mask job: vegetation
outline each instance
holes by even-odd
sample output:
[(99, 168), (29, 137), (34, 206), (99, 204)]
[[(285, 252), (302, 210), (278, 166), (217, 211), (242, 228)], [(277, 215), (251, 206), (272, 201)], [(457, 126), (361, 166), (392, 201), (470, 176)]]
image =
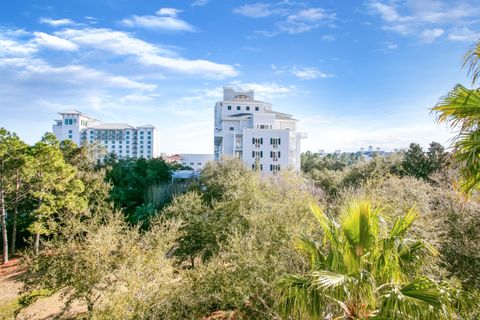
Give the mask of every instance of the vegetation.
[[(423, 241), (409, 237), (409, 231), (417, 215), (416, 210), (412, 208), (403, 216), (394, 221), (392, 227), (388, 228), (383, 218), (381, 208), (374, 208), (370, 202), (362, 200), (350, 202), (343, 210), (338, 223), (316, 206), (311, 207), (323, 232), (322, 242), (303, 237), (299, 240), (297, 246), (301, 252), (305, 254), (310, 262), (310, 271), (304, 275), (288, 275), (282, 278), (279, 285), (281, 297), (280, 308), (286, 317), (320, 319), (330, 317), (348, 319), (364, 319), (368, 318), (391, 319), (405, 319), (410, 318), (421, 319), (454, 318), (457, 306), (463, 307), (472, 299), (456, 288), (452, 288), (420, 273), (420, 266), (429, 255), (435, 254), (435, 250)], [(457, 311), (461, 313), (465, 311), (461, 308)]]
[[(437, 114), (437, 121), (440, 123), (447, 123), (454, 129), (458, 131), (453, 141), (452, 146), (454, 150), (453, 155), (453, 159), (460, 165), (460, 185), (463, 190), (469, 192), (476, 190), (480, 185), (480, 155), (479, 151), (480, 139), (479, 123), (480, 107), (480, 93), (479, 88), (474, 88), (470, 89), (460, 84), (458, 84), (431, 110)], [(476, 84), (480, 75), (479, 62), (480, 64), (480, 42), (478, 42), (467, 53), (464, 58), (464, 66), (467, 66), (469, 75), (472, 77), (472, 85)]]
[[(94, 146), (78, 147), (69, 141), (59, 142), (49, 133), (31, 147), (12, 133), (0, 128), (0, 202), (3, 260), (7, 263), (10, 254), (20, 254), (27, 271), (21, 298), (0, 307), (0, 317), (10, 317), (39, 296), (60, 292), (66, 300), (65, 308), (82, 301), (87, 311), (81, 317), (88, 319), (402, 319), (479, 319), (480, 255), (478, 248), (480, 229), (480, 203), (476, 192), (466, 197), (456, 189), (459, 176), (464, 190), (476, 191), (478, 172), (475, 146), (476, 114), (464, 113), (469, 103), (453, 108), (436, 109), (442, 119), (460, 125), (463, 131), (455, 142), (452, 155), (434, 141), (426, 151), (413, 142), (407, 150), (389, 155), (374, 153), (367, 159), (361, 154), (322, 155), (309, 152), (302, 155), (302, 173), (286, 171), (268, 178), (248, 169), (237, 159), (224, 159), (206, 166), (198, 182), (171, 183), (171, 171), (176, 168), (159, 159), (119, 160), (109, 155), (103, 163), (96, 163)], [(468, 56), (472, 72), (478, 73), (478, 59)], [(450, 107), (462, 100), (449, 99)]]

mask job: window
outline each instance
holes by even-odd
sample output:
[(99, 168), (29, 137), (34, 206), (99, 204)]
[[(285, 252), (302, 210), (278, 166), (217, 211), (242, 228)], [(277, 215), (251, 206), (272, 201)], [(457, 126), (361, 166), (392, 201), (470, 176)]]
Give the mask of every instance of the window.
[(200, 166), (203, 164), (200, 162), (198, 162), (197, 165)]
[(255, 107), (255, 111), (259, 111), (259, 107)]
[(241, 110), (241, 106), (237, 106), (237, 109), (238, 111)]
[(69, 125), (73, 125), (73, 119), (69, 119)]
[(246, 110), (249, 111), (250, 111), (250, 106), (246, 106)]
[(272, 148), (278, 148), (278, 147), (281, 143), (281, 139), (279, 138), (271, 138), (270, 140), (270, 144), (274, 147)]
[(190, 162), (190, 165), (194, 165), (194, 163), (192, 162)]
[(254, 144), (256, 148), (259, 148), (261, 144), (262, 146), (263, 144), (263, 138), (252, 138), (252, 144)]
[(279, 170), (280, 172), (280, 164), (270, 164), (270, 171), (272, 171), (274, 173), (278, 172)]
[(234, 131), (234, 127), (229, 127), (230, 132), (231, 131)]
[(280, 157), (280, 151), (270, 151), (270, 158), (272, 158), (275, 163), (276, 160), (277, 162)]
[(227, 109), (230, 110), (231, 110), (231, 106), (228, 106)]
[(69, 134), (72, 134), (72, 130), (69, 130)]
[(263, 169), (263, 164), (259, 164), (257, 167), (257, 164), (252, 164), (252, 170), (257, 170), (258, 168), (261, 172)]
[(255, 159), (262, 158), (263, 158), (263, 151), (252, 151), (252, 158), (257, 158)]
[(72, 139), (72, 135), (69, 135), (68, 138), (71, 139)]

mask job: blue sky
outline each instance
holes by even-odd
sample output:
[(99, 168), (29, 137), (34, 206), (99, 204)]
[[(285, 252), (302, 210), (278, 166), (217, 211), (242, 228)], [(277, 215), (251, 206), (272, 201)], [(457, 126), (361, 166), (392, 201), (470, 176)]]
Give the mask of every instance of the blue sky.
[(211, 153), (213, 148), (213, 106), (221, 97), (221, 86), (233, 85), (256, 90), (257, 97), (272, 102), (276, 110), (292, 114), (300, 120), (299, 127), (310, 137), (303, 141), (302, 150), (354, 150), (371, 145), (389, 150), (406, 146), (413, 141), (426, 145), (432, 140), (447, 143), (452, 134), (444, 127), (435, 125), (429, 109), (457, 83), (470, 84), (461, 65), (461, 57), (480, 36), (480, 1), (401, 0), (283, 1), (208, 0), (134, 1), (120, 0), (18, 1), (0, 1), (0, 125), (16, 132), (29, 143), (36, 142), (44, 132), (49, 131), (58, 111), (74, 108), (107, 122), (127, 122), (133, 125), (153, 124), (160, 130), (160, 151), (168, 153)]

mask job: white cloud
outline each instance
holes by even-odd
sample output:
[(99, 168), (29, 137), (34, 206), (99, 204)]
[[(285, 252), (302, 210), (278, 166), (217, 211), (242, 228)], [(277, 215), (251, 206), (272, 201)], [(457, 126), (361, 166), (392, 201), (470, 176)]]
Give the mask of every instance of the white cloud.
[(433, 28), (435, 29), (430, 29), (424, 30), (421, 32), (419, 36), (421, 41), (425, 43), (431, 43), (435, 41), (436, 39), (440, 37), (445, 33), (443, 29), (437, 28)]
[[(395, 32), (402, 35), (416, 37), (420, 42), (427, 43), (431, 43), (435, 41), (444, 34), (446, 29), (451, 28), (455, 29), (447, 39), (454, 40), (462, 38), (462, 33), (456, 32), (462, 29), (461, 25), (472, 23), (480, 13), (480, 7), (476, 5), (470, 5), (467, 1), (448, 3), (437, 0), (415, 0), (387, 1), (374, 0), (366, 3), (367, 6), (373, 14), (379, 15), (383, 21), (382, 29)], [(458, 33), (459, 37), (455, 37)]]
[(177, 15), (182, 11), (177, 9), (171, 8), (161, 8), (155, 13), (158, 15), (149, 15), (141, 16), (133, 15), (132, 17), (128, 18), (122, 20), (122, 24), (129, 27), (138, 27), (155, 30), (166, 31), (181, 31), (194, 32), (195, 28), (191, 25), (185, 21), (177, 18)]
[(35, 37), (34, 42), (41, 46), (47, 47), (52, 49), (70, 51), (74, 51), (78, 49), (77, 45), (67, 40), (54, 36), (41, 32), (34, 32)]
[(248, 82), (234, 81), (230, 84), (245, 90), (254, 90), (256, 99), (268, 101), (272, 100), (273, 98), (277, 98), (295, 95), (297, 92), (297, 87), (293, 85), (287, 86), (278, 84), (274, 82), (262, 82), (264, 83)]
[(302, 79), (303, 80), (311, 80), (319, 78), (328, 78), (333, 77), (333, 75), (322, 72), (317, 68), (313, 67), (300, 67), (294, 66), (294, 67), (291, 72), (294, 75), (298, 78)]
[(304, 67), (295, 65), (291, 66), (277, 66), (272, 64), (271, 67), (274, 71), (274, 73), (278, 75), (287, 73), (292, 75), (302, 80), (312, 80), (320, 78), (330, 78), (335, 76), (324, 72), (315, 67)]
[(337, 38), (333, 35), (330, 34), (322, 36), (322, 38), (321, 39), (325, 41), (333, 41)]
[(276, 13), (275, 9), (273, 9), (272, 5), (267, 3), (253, 3), (251, 4), (246, 4), (242, 6), (236, 8), (235, 7), (233, 11), (236, 15), (237, 14), (252, 18), (260, 18), (267, 17)]
[(208, 0), (196, 0), (194, 1), (193, 1), (191, 5), (194, 6), (204, 6), (210, 1)]
[(37, 49), (35, 45), (31, 43), (22, 43), (13, 39), (3, 38), (0, 33), (0, 57), (22, 56), (26, 56), (31, 54), (37, 51)]
[(69, 25), (74, 25), (75, 23), (70, 19), (65, 18), (63, 19), (56, 19), (41, 17), (39, 20), (39, 22), (43, 24), (47, 24), (54, 27), (57, 27)]
[(158, 15), (163, 16), (167, 16), (176, 17), (178, 14), (179, 13), (183, 11), (173, 8), (161, 8), (155, 13)]
[(461, 41), (472, 42), (479, 41), (480, 39), (480, 32), (476, 32), (472, 30), (467, 27), (463, 27), (459, 28), (456, 28), (449, 33), (448, 35), (448, 39), (454, 41)]
[[(263, 18), (273, 16), (279, 16), (283, 18), (275, 23), (275, 30), (272, 31), (258, 30), (253, 33), (258, 36), (271, 37), (284, 33), (294, 34), (307, 32), (325, 25), (332, 27), (333, 23), (336, 19), (336, 13), (321, 8), (305, 8), (305, 3), (300, 3), (288, 1), (282, 1), (275, 3), (266, 3), (260, 2), (247, 4), (233, 9), (233, 13), (252, 18)], [(326, 40), (332, 39), (333, 35), (329, 35)]]
[(67, 39), (79, 45), (92, 48), (98, 50), (103, 50), (114, 54), (131, 56), (135, 57), (138, 62), (145, 65), (156, 66), (169, 71), (190, 75), (201, 76), (207, 78), (220, 79), (237, 76), (238, 72), (234, 66), (225, 64), (221, 64), (205, 60), (190, 60), (178, 57), (172, 51), (149, 43), (134, 37), (126, 33), (107, 29), (69, 29), (56, 33), (56, 35)]
[(320, 26), (333, 23), (336, 17), (335, 13), (331, 13), (321, 8), (307, 8), (309, 9), (304, 9), (294, 14), (288, 16), (286, 20), (278, 24), (279, 28), (283, 31), (292, 34), (306, 32), (320, 27)]
[(122, 76), (111, 75), (107, 73), (79, 65), (68, 65), (60, 67), (55, 67), (50, 65), (41, 59), (19, 58), (5, 58), (0, 60), (0, 69), (13, 74), (13, 78), (17, 78), (23, 81), (32, 81), (36, 83), (43, 81), (50, 84), (53, 82), (60, 84), (62, 83), (68, 85), (95, 86), (99, 88), (118, 88), (133, 89), (149, 91), (153, 90), (157, 87), (151, 84), (135, 81)]

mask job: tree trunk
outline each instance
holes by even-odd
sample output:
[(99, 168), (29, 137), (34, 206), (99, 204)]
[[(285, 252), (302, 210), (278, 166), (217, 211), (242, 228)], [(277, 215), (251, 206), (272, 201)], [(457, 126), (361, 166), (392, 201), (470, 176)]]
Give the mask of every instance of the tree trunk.
[(13, 216), (12, 236), (11, 241), (11, 255), (13, 256), (15, 255), (16, 247), (16, 233), (17, 229), (18, 209), (19, 196), (20, 184), (19, 172), (17, 169), (16, 176), (16, 181), (15, 198)]
[(8, 254), (8, 241), (6, 225), (6, 215), (4, 199), (4, 194), (2, 186), (0, 184), (0, 215), (1, 213), (0, 222), (2, 231), (3, 251), (3, 264), (5, 264), (9, 261)]
[(38, 230), (35, 235), (34, 250), (35, 254), (38, 254), (39, 252), (40, 235), (40, 233)]
[[(39, 252), (40, 234), (40, 231), (38, 230), (37, 230), (35, 235), (34, 250), (35, 254), (37, 255)], [(41, 195), (38, 201), (38, 209), (40, 209), (42, 202), (42, 198)], [(38, 226), (37, 227), (38, 229)]]

